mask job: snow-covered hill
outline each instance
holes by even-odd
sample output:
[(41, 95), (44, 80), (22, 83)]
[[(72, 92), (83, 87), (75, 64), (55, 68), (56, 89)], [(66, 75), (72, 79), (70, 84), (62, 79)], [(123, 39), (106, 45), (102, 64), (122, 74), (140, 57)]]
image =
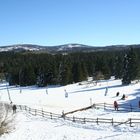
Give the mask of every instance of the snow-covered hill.
[(140, 45), (120, 45), (106, 46), (100, 47), (102, 46), (90, 46), (81, 44), (77, 44), (71, 43), (72, 44), (68, 44), (53, 46), (44, 46), (29, 44), (21, 44), (6, 46), (0, 46), (0, 52), (15, 51), (13, 52), (29, 51), (41, 52), (45, 52), (53, 54), (59, 53), (63, 53), (80, 52), (90, 52), (105, 51), (122, 50), (127, 49), (131, 46), (139, 48), (140, 46)]
[(18, 45), (4, 46), (0, 47), (0, 52), (3, 52), (14, 51), (18, 52), (23, 51), (40, 51), (44, 49), (43, 47), (36, 45), (22, 44), (16, 44)]
[[(13, 103), (16, 104), (26, 105), (33, 108), (42, 109), (50, 112), (62, 114), (62, 111), (66, 112), (88, 106), (94, 103), (103, 103), (105, 102), (113, 105), (115, 99), (119, 104), (137, 106), (140, 99), (140, 83), (134, 83), (127, 86), (121, 86), (121, 80), (116, 80), (112, 79), (98, 82), (97, 85), (95, 83), (85, 81), (85, 82), (73, 84), (65, 86), (51, 86), (40, 88), (34, 86), (26, 87), (15, 87), (13, 86), (8, 88), (12, 99)], [(0, 140), (47, 140), (45, 139), (54, 140), (94, 140), (105, 139), (110, 140), (114, 139), (121, 140), (130, 140), (132, 139), (139, 140), (140, 134), (140, 124), (132, 125), (135, 127), (130, 127), (129, 124), (124, 124), (117, 126), (113, 126), (110, 124), (96, 124), (88, 123), (84, 124), (80, 123), (69, 122), (62, 119), (55, 120), (47, 119), (37, 116), (31, 115), (24, 111), (18, 111), (16, 115), (15, 124), (15, 128), (11, 133), (5, 134), (0, 137)], [(105, 110), (102, 108), (95, 109), (90, 109), (86, 111), (78, 112), (71, 115), (83, 118), (85, 117), (88, 118), (112, 118), (116, 120), (124, 121), (130, 118), (140, 118), (140, 112), (125, 112), (110, 110)], [(10, 102), (8, 97), (7, 90), (5, 83), (0, 84), (0, 101), (6, 102)], [(127, 98), (125, 100), (121, 100), (122, 94), (125, 94)], [(116, 97), (116, 92), (120, 92), (120, 96)], [(106, 88), (108, 88), (108, 91), (106, 97), (105, 94)], [(67, 99), (65, 95), (67, 91), (68, 95)]]
[(54, 46), (42, 46), (38, 45), (26, 44), (16, 44), (18, 45), (2, 46), (0, 48), (0, 52), (14, 51), (18, 52), (23, 51), (34, 51), (38, 52), (39, 51), (43, 51), (43, 52), (45, 51), (49, 53), (50, 53), (66, 52), (66, 51), (68, 52), (71, 51), (69, 52), (73, 51), (71, 52), (75, 51), (73, 52), (78, 51), (88, 51), (92, 49), (92, 50), (96, 48), (95, 47), (79, 44), (69, 44)]

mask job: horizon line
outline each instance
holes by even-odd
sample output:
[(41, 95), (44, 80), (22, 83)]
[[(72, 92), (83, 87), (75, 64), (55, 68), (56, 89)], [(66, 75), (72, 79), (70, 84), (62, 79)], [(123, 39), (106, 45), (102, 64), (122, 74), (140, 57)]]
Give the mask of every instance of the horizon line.
[(0, 46), (1, 47), (12, 46), (25, 45), (33, 45), (45, 47), (52, 47), (56, 46), (69, 45), (82, 45), (94, 47), (100, 47), (113, 46), (123, 46), (136, 45), (140, 45), (140, 43), (136, 44), (135, 43), (133, 44), (115, 44), (101, 45), (91, 45), (80, 43), (67, 43), (55, 45), (43, 45), (31, 43), (16, 43), (18, 44), (14, 43), (16, 44), (1, 45)]

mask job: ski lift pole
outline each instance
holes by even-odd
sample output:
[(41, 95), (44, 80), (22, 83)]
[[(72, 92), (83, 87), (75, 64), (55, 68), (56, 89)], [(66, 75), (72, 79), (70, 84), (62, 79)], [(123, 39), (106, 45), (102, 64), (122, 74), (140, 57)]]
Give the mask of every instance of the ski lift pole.
[(12, 103), (11, 96), (10, 98), (10, 93), (8, 87), (8, 85), (6, 83), (7, 91), (10, 103)]
[(5, 77), (7, 83), (6, 82), (6, 85), (8, 96), (10, 103), (12, 103), (11, 96), (10, 98), (10, 93), (8, 87), (8, 83), (7, 85), (8, 82), (7, 81), (10, 81), (8, 80), (7, 79), (6, 75), (5, 73)]

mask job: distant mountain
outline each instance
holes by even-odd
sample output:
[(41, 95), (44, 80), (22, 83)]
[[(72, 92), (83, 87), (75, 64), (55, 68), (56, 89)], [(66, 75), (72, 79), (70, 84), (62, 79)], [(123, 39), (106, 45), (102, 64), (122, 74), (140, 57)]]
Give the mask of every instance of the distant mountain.
[(18, 52), (23, 51), (39, 51), (44, 49), (44, 47), (38, 45), (26, 44), (19, 44), (15, 45), (3, 46), (0, 47), (0, 52), (14, 51)]
[(17, 44), (17, 45), (1, 46), (0, 48), (0, 52), (6, 52), (10, 51), (19, 52), (29, 51), (36, 52), (45, 52), (54, 54), (58, 53), (62, 53), (79, 52), (91, 52), (104, 51), (121, 50), (127, 49), (131, 46), (135, 47), (136, 48), (140, 48), (140, 44), (134, 45), (116, 45), (100, 47), (101, 46), (91, 46), (80, 44), (67, 44), (55, 46), (44, 46), (29, 44)]

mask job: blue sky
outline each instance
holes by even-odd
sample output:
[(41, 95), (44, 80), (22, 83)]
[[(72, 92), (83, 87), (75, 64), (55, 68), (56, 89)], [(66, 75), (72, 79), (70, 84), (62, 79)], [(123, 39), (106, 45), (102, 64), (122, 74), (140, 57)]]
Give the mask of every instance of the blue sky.
[(120, 44), (136, 44), (140, 43), (140, 0), (0, 0), (0, 46), (6, 45), (17, 44), (26, 44), (24, 43), (43, 45), (50, 46), (71, 43), (77, 43), (90, 45), (95, 46), (100, 46)]

